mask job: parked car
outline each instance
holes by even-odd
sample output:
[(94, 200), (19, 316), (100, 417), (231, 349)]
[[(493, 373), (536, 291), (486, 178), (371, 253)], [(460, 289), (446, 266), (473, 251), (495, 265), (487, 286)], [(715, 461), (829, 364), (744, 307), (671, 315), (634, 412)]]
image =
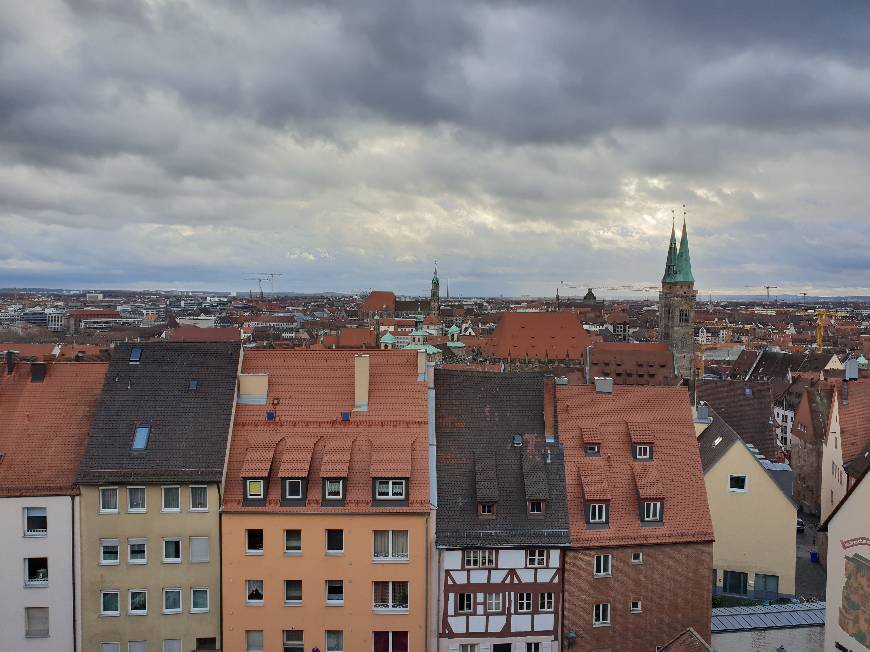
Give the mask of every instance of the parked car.
[(798, 518), (797, 521), (797, 533), (803, 533), (805, 530), (805, 525), (804, 521), (800, 518)]

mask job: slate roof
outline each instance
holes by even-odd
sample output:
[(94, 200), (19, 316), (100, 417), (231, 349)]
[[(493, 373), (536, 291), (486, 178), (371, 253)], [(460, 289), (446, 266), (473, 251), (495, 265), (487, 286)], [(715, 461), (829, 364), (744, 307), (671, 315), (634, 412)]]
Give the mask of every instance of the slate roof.
[(55, 362), (46, 364), (46, 373), (42, 382), (31, 382), (31, 363), (18, 361), (11, 376), (3, 366), (0, 376), (0, 496), (67, 495), (77, 493), (74, 483), (105, 377), (108, 362)]
[[(240, 351), (240, 344), (222, 342), (200, 343), (148, 342), (137, 344), (121, 344), (114, 349), (105, 384), (78, 474), (79, 484), (114, 482), (221, 481), (234, 399)], [(146, 450), (131, 450), (135, 427), (144, 424), (151, 425)], [(131, 351), (135, 346), (142, 350), (139, 364), (130, 363)], [(190, 389), (190, 380), (198, 380), (197, 389)]]
[[(689, 542), (711, 542), (714, 536), (688, 395), (685, 387), (651, 386), (642, 387), (615, 385), (611, 394), (597, 393), (594, 385), (556, 386), (559, 439), (565, 448), (565, 470), (572, 546), (596, 547)], [(605, 529), (588, 528), (584, 516), (584, 493), (590, 485), (596, 492), (608, 491), (610, 496), (609, 527)], [(653, 460), (642, 462), (633, 460), (630, 424), (644, 423), (653, 438)], [(639, 494), (664, 499), (664, 520), (661, 527), (643, 527), (640, 520)], [(600, 445), (600, 457), (585, 457), (584, 443), (594, 437)]]
[[(762, 455), (770, 459), (775, 458), (778, 448), (774, 426), (772, 422), (773, 415), (771, 389), (768, 383), (737, 381), (702, 380), (697, 386), (697, 399), (705, 401), (735, 430), (746, 443), (754, 445)], [(746, 388), (751, 389), (751, 397), (746, 394)]]
[[(354, 412), (354, 350), (261, 350), (246, 350), (241, 372), (268, 374), (267, 404), (237, 404), (224, 493), (223, 510), (232, 512), (331, 513), (354, 512), (429, 512), (428, 440), (428, 384), (418, 379), (416, 351), (367, 350), (369, 357), (369, 410)], [(385, 506), (372, 503), (372, 481), (376, 477), (408, 478), (408, 503)], [(280, 505), (281, 477), (308, 478), (308, 492), (302, 505)], [(329, 476), (348, 479), (343, 505), (321, 506), (321, 479)], [(265, 506), (243, 505), (243, 481), (246, 476), (268, 478)], [(349, 421), (342, 421), (342, 412), (350, 412)], [(255, 467), (247, 461), (254, 458), (261, 460)], [(273, 420), (266, 419), (267, 411), (273, 414)]]
[(712, 633), (754, 630), (759, 630), (804, 627), (823, 627), (825, 623), (826, 602), (811, 602), (798, 604), (782, 604), (742, 607), (712, 608)]
[(168, 337), (169, 341), (180, 342), (239, 342), (241, 338), (241, 334), (239, 328), (220, 328), (210, 327), (202, 328), (195, 326), (179, 326), (171, 331)]
[[(532, 545), (563, 545), (568, 543), (568, 517), (565, 497), (563, 455), (561, 444), (545, 442), (543, 412), (543, 376), (536, 373), (499, 373), (439, 370), (435, 374), (438, 494), (438, 517), (436, 523), (436, 545), (444, 547)], [(547, 499), (543, 518), (528, 518), (527, 499)], [(495, 519), (479, 518), (477, 502), (496, 500)], [(513, 445), (517, 434), (522, 442), (521, 446)]]

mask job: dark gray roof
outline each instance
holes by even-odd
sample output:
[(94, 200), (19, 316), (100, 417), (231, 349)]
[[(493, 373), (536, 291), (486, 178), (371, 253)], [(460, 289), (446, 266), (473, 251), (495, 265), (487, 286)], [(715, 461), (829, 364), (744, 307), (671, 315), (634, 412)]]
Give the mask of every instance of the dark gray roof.
[(710, 408), (711, 423), (698, 438), (702, 467), (705, 474), (733, 445), (740, 440), (739, 435), (720, 417)]
[(777, 438), (773, 424), (773, 402), (770, 384), (765, 382), (725, 381), (703, 380), (698, 383), (697, 394), (698, 399), (706, 401), (740, 436), (748, 444), (752, 444), (766, 457), (770, 459), (774, 458), (778, 449)]
[(712, 633), (734, 631), (758, 630), (818, 626), (824, 626), (826, 605), (825, 601), (796, 604), (781, 604), (761, 606), (745, 607), (712, 608)]
[[(533, 545), (568, 545), (569, 538), (562, 444), (545, 442), (543, 416), (543, 375), (536, 373), (499, 373), (435, 370), (438, 497), (436, 544), (440, 547)], [(546, 499), (546, 508), (542, 518), (528, 518), (527, 503), (528, 499)], [(496, 500), (495, 518), (483, 519), (478, 516), (477, 500), (491, 501), (494, 495)], [(514, 445), (516, 434), (523, 445)]]
[[(155, 342), (119, 345), (114, 349), (99, 405), (91, 428), (85, 453), (79, 469), (78, 482), (82, 484), (112, 482), (221, 481), (233, 406), (240, 351), (240, 343), (192, 343)], [(144, 450), (131, 450), (135, 427), (144, 424), (151, 426), (147, 446)], [(139, 364), (130, 364), (131, 350), (138, 346), (142, 352)], [(197, 389), (190, 389), (190, 380), (197, 380)]]

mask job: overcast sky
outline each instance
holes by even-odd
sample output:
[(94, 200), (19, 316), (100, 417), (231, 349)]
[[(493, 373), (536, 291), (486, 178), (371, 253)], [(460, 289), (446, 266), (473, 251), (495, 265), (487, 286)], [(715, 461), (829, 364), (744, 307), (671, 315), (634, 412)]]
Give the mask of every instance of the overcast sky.
[(250, 289), (249, 272), (282, 272), (275, 289), (291, 291), (393, 289), (401, 293), (427, 293), (434, 258), (452, 294), (552, 294), (561, 280), (596, 286), (660, 283), (673, 210), (686, 203), (695, 283), (701, 291), (757, 292), (764, 283), (795, 291), (870, 293), (870, 66), (870, 3), (722, 2), (413, 2), (156, 1), (33, 0), (13, 3), (0, 13), (0, 286)]

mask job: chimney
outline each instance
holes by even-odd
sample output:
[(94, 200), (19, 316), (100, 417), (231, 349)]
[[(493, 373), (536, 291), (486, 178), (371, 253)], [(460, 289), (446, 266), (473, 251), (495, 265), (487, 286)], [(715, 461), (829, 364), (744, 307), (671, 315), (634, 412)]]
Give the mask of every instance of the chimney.
[(417, 350), (417, 372), (419, 380), (424, 380), (425, 378), (427, 356), (425, 351), (421, 350)]
[(370, 356), (367, 354), (357, 354), (354, 358), (354, 374), (355, 388), (354, 411), (368, 411), (369, 387), (369, 368)]
[(841, 397), (841, 401), (843, 405), (848, 405), (848, 389), (849, 381), (847, 377), (843, 382), (842, 385)]
[(857, 380), (859, 376), (858, 369), (858, 361), (853, 358), (848, 358), (845, 363), (845, 372), (844, 377), (846, 381)]
[(16, 363), (16, 352), (11, 350), (6, 350), (6, 364), (7, 374), (12, 374), (14, 370)]
[(555, 405), (555, 377), (547, 375), (544, 379), (544, 427), (545, 441), (550, 442), (555, 441), (556, 418)]
[(46, 374), (47, 368), (47, 364), (44, 362), (32, 362), (30, 366), (31, 372), (31, 382), (36, 383), (40, 383), (44, 381)]
[(710, 416), (709, 405), (704, 401), (698, 401), (696, 408), (696, 418), (697, 422), (702, 423), (708, 423), (711, 421)]
[(595, 385), (596, 393), (603, 394), (613, 394), (613, 379), (608, 377), (595, 377), (594, 381)]

